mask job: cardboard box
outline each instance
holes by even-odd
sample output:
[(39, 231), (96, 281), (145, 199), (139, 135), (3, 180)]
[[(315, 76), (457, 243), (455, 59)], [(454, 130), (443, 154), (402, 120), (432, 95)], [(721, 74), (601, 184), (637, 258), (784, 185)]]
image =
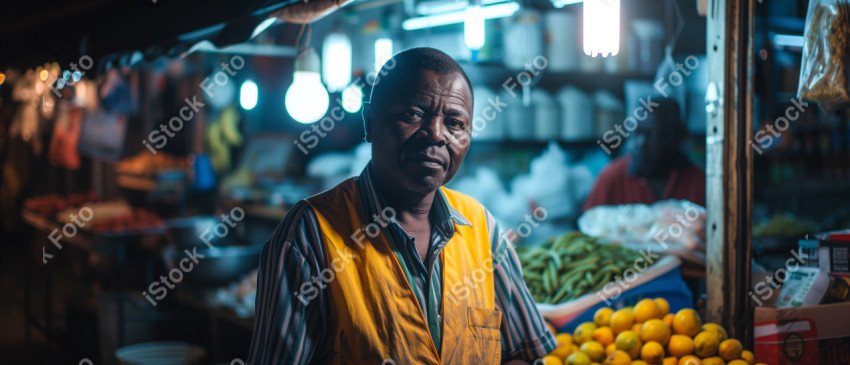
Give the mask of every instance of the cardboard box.
[(755, 311), (754, 351), (757, 361), (773, 365), (850, 365), (850, 302), (793, 308), (783, 308), (757, 307)]

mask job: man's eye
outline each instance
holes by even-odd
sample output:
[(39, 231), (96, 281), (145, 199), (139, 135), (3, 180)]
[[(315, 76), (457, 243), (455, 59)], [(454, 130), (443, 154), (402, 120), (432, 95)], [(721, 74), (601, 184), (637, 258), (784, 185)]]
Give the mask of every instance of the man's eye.
[(464, 123), (462, 121), (455, 119), (448, 119), (448, 121), (447, 123), (449, 127), (454, 128), (462, 128), (464, 127)]
[(414, 110), (409, 110), (404, 113), (404, 116), (409, 119), (417, 119), (422, 117), (423, 116), (422, 113)]

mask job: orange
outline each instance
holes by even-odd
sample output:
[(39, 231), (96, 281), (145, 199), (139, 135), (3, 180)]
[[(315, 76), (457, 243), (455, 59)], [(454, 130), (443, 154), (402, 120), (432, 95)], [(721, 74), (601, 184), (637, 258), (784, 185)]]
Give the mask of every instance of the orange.
[(614, 334), (610, 327), (601, 327), (596, 329), (593, 333), (593, 339), (598, 342), (604, 346), (608, 346), (614, 342)]
[(616, 350), (605, 359), (605, 364), (610, 365), (631, 365), (631, 357), (625, 352), (620, 350)]
[(596, 325), (591, 322), (586, 322), (579, 325), (575, 330), (573, 334), (573, 342), (579, 345), (587, 341), (592, 340), (593, 336), (593, 333), (596, 329)]
[(719, 342), (715, 334), (710, 332), (703, 331), (698, 334), (694, 339), (694, 354), (702, 358), (708, 357), (712, 356), (716, 354), (719, 346)]
[(754, 363), (754, 354), (751, 352), (747, 350), (743, 350), (741, 355), (741, 359), (751, 365)]
[(651, 319), (643, 323), (640, 333), (639, 333), (643, 342), (651, 341), (655, 341), (661, 344), (666, 344), (669, 340), (671, 336), (671, 330), (661, 319)]
[(614, 334), (618, 334), (631, 328), (634, 320), (633, 315), (632, 309), (630, 307), (626, 307), (619, 310), (613, 313), (610, 319), (610, 327), (614, 333)]
[(654, 318), (658, 318), (661, 310), (655, 300), (651, 299), (642, 299), (635, 305), (634, 310), (634, 321), (640, 323), (641, 323)]
[(701, 360), (697, 357), (692, 355), (688, 355), (679, 359), (679, 361), (678, 365), (702, 365)]
[(547, 355), (542, 358), (543, 362), (543, 365), (564, 365), (563, 361), (559, 357), (552, 355)]
[(720, 325), (716, 323), (706, 323), (702, 326), (702, 330), (705, 331), (714, 332), (718, 336), (718, 340), (722, 342), (724, 340), (728, 339), (728, 335), (725, 329)]
[(742, 353), (743, 349), (741, 342), (735, 339), (728, 339), (720, 342), (718, 349), (719, 355), (725, 360), (729, 361), (741, 358)]
[(667, 346), (668, 353), (672, 356), (679, 357), (683, 357), (692, 354), (694, 350), (694, 345), (693, 341), (690, 337), (683, 335), (672, 335), (669, 342)]
[(565, 358), (572, 353), (572, 343), (573, 345), (572, 336), (569, 334), (564, 333), (556, 335), (557, 347), (549, 354), (556, 356), (560, 358)]
[(669, 313), (662, 317), (662, 321), (666, 324), (672, 329), (674, 316), (676, 315)]
[(638, 335), (631, 331), (624, 331), (616, 336), (615, 342), (617, 349), (626, 352), (632, 358), (637, 358), (640, 353), (640, 350), (642, 345)]
[(669, 304), (667, 300), (663, 298), (659, 297), (654, 299), (660, 311), (660, 317), (662, 317), (668, 314), (669, 312)]
[(587, 341), (580, 346), (580, 351), (587, 355), (591, 361), (601, 361), (604, 356), (604, 348), (599, 342), (593, 341)]
[(644, 344), (641, 349), (640, 356), (642, 360), (649, 364), (656, 364), (660, 363), (665, 354), (663, 347), (659, 342), (651, 341)]
[(612, 353), (617, 350), (616, 345), (617, 344), (612, 343), (608, 345), (607, 345), (605, 349), (605, 355), (608, 356)]
[(702, 364), (705, 365), (724, 365), (727, 363), (720, 357), (714, 356), (716, 357), (711, 357), (703, 359), (702, 360)]
[(567, 358), (567, 364), (572, 365), (590, 365), (591, 361), (589, 357), (585, 354), (581, 352), (576, 352), (572, 354)]
[(610, 322), (610, 319), (614, 312), (610, 307), (604, 307), (597, 310), (594, 315), (594, 323), (600, 327), (604, 326), (608, 326)]
[(635, 360), (631, 362), (631, 365), (650, 365), (645, 362), (641, 360)]
[(747, 365), (747, 362), (743, 360), (737, 359), (726, 363), (728, 364), (726, 365)]
[(634, 323), (630, 329), (631, 331), (636, 333), (639, 335), (640, 335), (642, 327), (642, 323)]
[(664, 365), (678, 365), (678, 359), (675, 357), (667, 357), (663, 359), (661, 364)]
[(693, 337), (699, 333), (701, 326), (701, 320), (695, 310), (689, 308), (685, 308), (676, 313), (673, 320), (673, 330), (675, 334), (680, 334)]

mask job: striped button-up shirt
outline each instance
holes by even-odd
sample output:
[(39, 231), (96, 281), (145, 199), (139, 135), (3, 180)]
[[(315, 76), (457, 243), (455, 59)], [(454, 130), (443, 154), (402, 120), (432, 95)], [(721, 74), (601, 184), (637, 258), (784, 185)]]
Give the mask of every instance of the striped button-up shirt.
[[(248, 364), (299, 364), (320, 363), (329, 348), (329, 303), (330, 298), (324, 290), (319, 290), (315, 298), (304, 300), (296, 295), (300, 288), (327, 267), (321, 233), (314, 211), (303, 201), (293, 206), (264, 248), (259, 268), (254, 330)], [(516, 359), (533, 360), (551, 351), (557, 344), (536, 309), (532, 297), (523, 281), (520, 263), (510, 241), (505, 238), (498, 224), (488, 210), (486, 214), (494, 265), (493, 270), (497, 309), (502, 310), (501, 339), (503, 360)], [(407, 276), (427, 320), (431, 334), (438, 349), (441, 342), (442, 264), (438, 255), (454, 234), (456, 225), (470, 225), (469, 221), (448, 204), (442, 193), (438, 188), (429, 217), (432, 228), (428, 253), (424, 263), (416, 250), (413, 237), (406, 233), (399, 223), (391, 220), (383, 231)], [(372, 179), (370, 163), (356, 181), (364, 216), (369, 217), (380, 213), (387, 206)]]

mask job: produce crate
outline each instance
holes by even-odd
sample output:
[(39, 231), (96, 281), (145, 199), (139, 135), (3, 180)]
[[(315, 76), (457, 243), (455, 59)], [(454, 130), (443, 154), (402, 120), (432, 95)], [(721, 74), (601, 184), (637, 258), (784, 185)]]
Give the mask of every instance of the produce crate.
[(754, 336), (754, 350), (757, 359), (772, 365), (843, 365), (850, 364), (850, 315), (850, 302), (801, 307), (783, 308), (757, 307), (755, 311)]
[(594, 313), (601, 307), (611, 307), (615, 309), (633, 305), (642, 299), (660, 297), (664, 298), (670, 303), (670, 312), (674, 313), (680, 309), (693, 307), (692, 293), (682, 278), (679, 268), (681, 262), (677, 257), (668, 256), (661, 259), (643, 272), (637, 275), (636, 279), (627, 286), (627, 291), (617, 286), (622, 291), (619, 295), (608, 298), (602, 297), (595, 292), (567, 302), (555, 305), (537, 303), (537, 307), (541, 314), (554, 325), (559, 332), (571, 332), (580, 324), (584, 322), (592, 322)]

